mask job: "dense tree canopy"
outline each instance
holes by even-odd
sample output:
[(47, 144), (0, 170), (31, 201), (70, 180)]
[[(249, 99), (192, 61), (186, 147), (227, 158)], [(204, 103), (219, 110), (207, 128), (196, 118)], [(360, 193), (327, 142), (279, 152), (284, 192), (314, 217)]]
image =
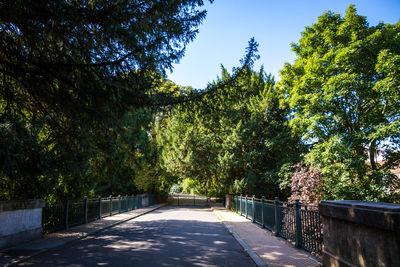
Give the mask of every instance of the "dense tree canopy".
[(229, 73), (223, 66), (221, 76), (204, 89), (181, 87), (165, 78), (165, 71), (182, 58), (187, 44), (195, 38), (199, 24), (205, 19), (202, 0), (149, 1), (145, 0), (97, 1), (27, 1), (0, 1), (0, 199), (45, 197), (48, 201), (85, 196), (147, 192), (165, 193), (170, 190), (198, 193), (220, 195), (225, 193), (252, 194), (316, 203), (322, 199), (348, 199), (400, 201), (400, 179), (391, 173), (400, 163), (400, 23), (369, 26), (365, 17), (358, 15), (354, 6), (349, 7), (344, 17), (327, 11), (315, 24), (306, 27), (299, 42), (292, 45), (297, 57), (293, 64), (284, 64), (279, 83), (262, 68), (258, 71), (252, 70), (252, 63), (257, 57), (257, 43), (252, 38), (240, 67)]
[[(199, 0), (158, 1), (0, 1), (1, 38), (0, 45), (0, 153), (1, 165), (0, 176), (2, 187), (12, 195), (2, 195), (3, 198), (37, 196), (41, 190), (34, 184), (54, 185), (60, 181), (81, 179), (90, 164), (89, 158), (97, 158), (99, 153), (110, 153), (110, 136), (121, 136), (126, 112), (134, 112), (138, 108), (166, 102), (168, 97), (156, 91), (155, 77), (183, 56), (185, 45), (196, 36), (198, 26), (205, 17), (206, 12), (198, 9), (204, 2)], [(146, 124), (145, 120), (136, 123), (136, 131)]]
[(114, 120), (131, 107), (144, 107), (154, 100), (154, 87), (152, 74), (163, 71), (181, 58), (186, 44), (194, 38), (197, 32), (197, 27), (205, 17), (205, 11), (200, 11), (196, 8), (202, 5), (203, 1), (63, 1), (2, 1), (0, 7), (2, 40), (0, 49), (2, 93), (2, 120), (14, 118), (18, 115), (25, 117), (45, 117), (53, 138), (69, 136), (73, 137), (79, 125), (102, 126), (107, 125), (107, 119)]
[[(274, 79), (269, 75), (265, 75), (263, 68), (258, 72), (248, 69), (245, 75), (239, 77), (234, 86), (226, 88), (224, 95), (212, 95), (190, 106), (178, 107), (172, 111), (165, 124), (161, 124), (158, 129), (158, 143), (162, 148), (162, 165), (168, 172), (173, 173), (183, 179), (189, 178), (199, 181), (203, 188), (206, 184), (216, 193), (232, 192), (230, 193), (264, 194), (268, 197), (280, 196), (287, 197), (287, 191), (279, 189), (280, 184), (287, 185), (285, 177), (290, 166), (298, 161), (302, 148), (298, 138), (291, 134), (287, 118), (287, 110), (279, 108), (279, 99), (275, 89)], [(232, 78), (224, 68), (220, 80), (224, 81)]]
[[(281, 72), (282, 78), (279, 84), (283, 97), (282, 104), (290, 107), (293, 117), (291, 124), (293, 131), (303, 135), (303, 140), (313, 146), (307, 157), (307, 161), (320, 170), (324, 180), (326, 197), (341, 199), (390, 200), (390, 193), (398, 185), (398, 179), (389, 171), (400, 163), (400, 78), (399, 74), (400, 60), (400, 22), (394, 25), (380, 23), (376, 26), (369, 26), (366, 18), (357, 14), (354, 6), (350, 6), (344, 17), (328, 12), (319, 17), (317, 22), (310, 27), (306, 27), (299, 42), (293, 45), (293, 51), (298, 55), (294, 64), (286, 64)], [(378, 152), (382, 153), (384, 162), (377, 162)]]
[[(178, 95), (161, 87), (165, 70), (169, 68), (183, 56), (186, 44), (195, 38), (199, 24), (205, 19), (206, 11), (200, 9), (204, 2), (200, 0), (154, 1), (78, 1), (61, 0), (57, 1), (0, 1), (0, 44), (0, 199), (52, 196), (77, 198), (85, 194), (106, 193), (130, 193), (138, 188), (148, 188), (145, 182), (133, 182), (139, 172), (143, 174), (142, 166), (147, 166), (157, 160), (157, 150), (149, 138), (150, 127), (154, 114), (160, 107), (199, 99), (205, 95), (223, 92), (224, 84), (211, 84), (204, 90), (193, 90), (190, 94)], [(230, 83), (255, 59), (256, 43), (252, 39), (241, 67), (236, 70)]]

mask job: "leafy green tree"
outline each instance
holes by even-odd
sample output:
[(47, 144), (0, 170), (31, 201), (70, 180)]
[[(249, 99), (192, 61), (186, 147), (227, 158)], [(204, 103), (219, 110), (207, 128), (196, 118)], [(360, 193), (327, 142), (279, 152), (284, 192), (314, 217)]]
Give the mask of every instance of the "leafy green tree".
[[(399, 74), (400, 44), (400, 22), (395, 25), (380, 23), (376, 26), (369, 26), (366, 18), (357, 14), (355, 7), (350, 5), (344, 17), (329, 11), (319, 17), (317, 22), (305, 29), (299, 42), (291, 45), (297, 56), (294, 64), (286, 64), (281, 72), (282, 79), (278, 85), (283, 95), (282, 104), (291, 108), (293, 118), (291, 124), (293, 131), (302, 135), (304, 141), (313, 147), (305, 159), (320, 171), (324, 180), (325, 198), (343, 199), (392, 200), (397, 196), (387, 194), (396, 178), (390, 173), (390, 169), (400, 164), (400, 78)], [(376, 160), (378, 152), (383, 153), (384, 160), (383, 164)]]
[[(291, 171), (287, 167), (298, 161), (302, 149), (298, 138), (292, 135), (288, 123), (286, 110), (279, 108), (279, 98), (275, 89), (273, 78), (269, 75), (265, 75), (263, 69), (258, 72), (247, 69), (245, 73), (236, 79), (235, 84), (226, 88), (224, 94), (207, 95), (202, 101), (194, 103), (190, 106), (180, 106), (173, 110), (165, 125), (158, 132), (158, 142), (162, 149), (163, 167), (168, 171), (177, 175), (182, 179), (188, 178), (199, 181), (202, 186), (208, 185), (208, 189), (213, 191), (217, 194), (222, 194), (227, 192), (263, 195), (270, 198), (276, 196), (287, 197), (289, 193), (287, 189), (288, 183), (284, 175)], [(218, 82), (224, 82), (233, 78), (226, 70), (222, 68), (222, 76)]]

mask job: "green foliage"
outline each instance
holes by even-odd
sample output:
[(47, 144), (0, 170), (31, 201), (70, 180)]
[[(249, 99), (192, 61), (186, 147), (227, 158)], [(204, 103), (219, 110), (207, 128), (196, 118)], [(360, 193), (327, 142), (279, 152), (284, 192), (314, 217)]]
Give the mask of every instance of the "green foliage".
[[(297, 56), (295, 64), (285, 64), (278, 85), (262, 68), (257, 72), (250, 68), (257, 57), (257, 43), (251, 38), (241, 67), (233, 70), (232, 74), (222, 67), (222, 76), (202, 90), (179, 86), (165, 79), (164, 72), (183, 56), (186, 44), (194, 39), (206, 12), (198, 9), (204, 4), (202, 0), (152, 1), (106, 1), (1, 1), (0, 6), (0, 29), (2, 37), (0, 44), (0, 199), (33, 198), (42, 197), (52, 201), (87, 196), (146, 192), (164, 195), (170, 191), (215, 195), (227, 193), (263, 195), (268, 198), (289, 196), (292, 189), (292, 199), (300, 197), (304, 201), (317, 202), (322, 198), (400, 201), (399, 180), (391, 172), (400, 162), (400, 23), (369, 26), (365, 17), (358, 15), (353, 5), (349, 7), (344, 17), (329, 11), (319, 17), (317, 23), (305, 28), (299, 43), (291, 45)], [(384, 162), (377, 162), (378, 153), (383, 157)]]
[(100, 194), (117, 194), (122, 193), (127, 194), (132, 193), (136, 193), (136, 187), (142, 191), (151, 191), (151, 188), (135, 180), (140, 178), (139, 173), (145, 177), (145, 173), (141, 173), (143, 167), (151, 162), (155, 152), (152, 144), (148, 137), (148, 132), (151, 128), (150, 124), (153, 118), (153, 114), (150, 110), (144, 109), (136, 109), (126, 114), (122, 119), (119, 126), (109, 130), (108, 134), (103, 139), (97, 138), (99, 150), (95, 157), (90, 160), (91, 165), (88, 174), (94, 181), (94, 191)]
[[(289, 107), (294, 115), (291, 124), (294, 133), (302, 134), (304, 142), (313, 145), (305, 160), (321, 171), (324, 181), (325, 198), (340, 199), (354, 199), (394, 201), (398, 196), (387, 194), (396, 181), (389, 171), (400, 163), (400, 94), (399, 64), (400, 54), (400, 22), (393, 25), (381, 23), (374, 27), (369, 26), (365, 17), (358, 15), (354, 6), (350, 6), (347, 11), (345, 17), (328, 12), (319, 17), (317, 22), (310, 27), (306, 27), (298, 44), (291, 45), (297, 56), (294, 65), (286, 64), (281, 72), (282, 78), (278, 85), (282, 95), (281, 105)], [(377, 163), (377, 152), (383, 153), (384, 163)]]
[(0, 186), (2, 189), (0, 192), (0, 198), (7, 199), (15, 198), (20, 196), (27, 199), (39, 194), (54, 182), (48, 179), (44, 179), (45, 174), (43, 170), (48, 171), (51, 166), (54, 166), (54, 162), (52, 153), (41, 145), (41, 133), (40, 129), (43, 124), (39, 121), (34, 121), (30, 126), (21, 121), (16, 121), (13, 123), (4, 123), (0, 129)]
[[(245, 73), (236, 79), (235, 84), (225, 88), (224, 94), (207, 95), (201, 102), (192, 103), (192, 105), (182, 105), (171, 111), (171, 116), (164, 121), (157, 130), (157, 142), (162, 148), (162, 167), (167, 171), (176, 175), (182, 179), (190, 178), (199, 182), (201, 189), (207, 185), (209, 191), (214, 191), (216, 195), (228, 192), (234, 193), (264, 194), (268, 197), (280, 196), (285, 197), (288, 193), (287, 188), (282, 191), (279, 186), (285, 178), (284, 164), (292, 164), (299, 160), (299, 156), (303, 148), (299, 144), (298, 138), (291, 134), (287, 119), (287, 111), (280, 108), (273, 78), (265, 75), (263, 69), (258, 72), (247, 69)], [(231, 75), (223, 68), (220, 83), (231, 79)], [(186, 87), (185, 92), (191, 89)]]
[(206, 11), (197, 9), (204, 3), (200, 0), (156, 1), (1, 1), (0, 6), (1, 35), (0, 50), (0, 156), (1, 161), (0, 180), (0, 199), (43, 197), (81, 197), (85, 194), (133, 192), (134, 188), (135, 169), (142, 164), (149, 147), (145, 129), (149, 122), (149, 111), (144, 108), (175, 101), (173, 95), (167, 95), (156, 90), (162, 74), (183, 56), (186, 44), (195, 38), (198, 27), (205, 17)]
[(188, 178), (184, 179), (183, 179), (181, 184), (182, 188), (182, 193), (187, 194), (199, 194), (204, 193), (204, 190), (201, 190), (199, 182), (196, 180)]
[[(154, 191), (157, 183), (163, 191), (168, 185), (163, 179), (175, 179), (169, 174), (152, 172), (149, 166), (158, 161), (158, 149), (148, 136), (152, 115), (165, 106), (197, 100), (206, 95), (222, 91), (225, 85), (221, 83), (209, 86), (203, 91), (192, 90), (191, 94), (176, 94), (172, 85), (163, 82), (166, 69), (170, 69), (184, 54), (186, 44), (195, 38), (198, 27), (205, 17), (207, 11), (199, 9), (205, 2), (201, 0), (151, 1), (122, 0), (118, 1), (30, 1), (0, 1), (0, 28), (2, 39), (0, 43), (0, 153), (2, 168), (0, 172), (0, 199), (42, 197), (51, 199), (74, 198), (101, 193), (131, 193), (137, 189)], [(252, 39), (242, 62), (243, 66), (235, 70), (232, 80), (255, 60), (256, 42)], [(139, 174), (147, 177), (152, 173), (158, 176), (148, 183)]]
[(170, 189), (170, 192), (173, 193), (177, 193), (182, 192), (182, 185), (179, 183), (175, 183), (177, 184), (172, 185)]

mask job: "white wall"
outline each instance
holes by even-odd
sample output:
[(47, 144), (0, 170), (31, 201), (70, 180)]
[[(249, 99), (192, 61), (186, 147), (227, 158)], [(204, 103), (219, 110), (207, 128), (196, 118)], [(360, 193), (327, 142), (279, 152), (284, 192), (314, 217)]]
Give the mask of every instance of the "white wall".
[(29, 209), (10, 211), (0, 212), (0, 235), (1, 237), (25, 231), (30, 230), (41, 228), (42, 218), (42, 208), (37, 208), (35, 209)]

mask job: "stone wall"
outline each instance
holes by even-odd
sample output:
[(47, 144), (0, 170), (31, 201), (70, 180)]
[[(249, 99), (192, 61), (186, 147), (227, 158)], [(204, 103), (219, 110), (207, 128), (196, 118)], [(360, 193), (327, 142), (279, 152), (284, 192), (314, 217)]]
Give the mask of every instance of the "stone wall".
[(44, 200), (26, 200), (22, 201), (0, 201), (0, 248), (9, 247), (30, 240), (38, 238), (42, 235), (42, 208), (45, 204)]
[(323, 266), (400, 266), (400, 205), (397, 204), (387, 203), (354, 201), (323, 201), (319, 206), (319, 211), (323, 218), (324, 245), (323, 252)]

